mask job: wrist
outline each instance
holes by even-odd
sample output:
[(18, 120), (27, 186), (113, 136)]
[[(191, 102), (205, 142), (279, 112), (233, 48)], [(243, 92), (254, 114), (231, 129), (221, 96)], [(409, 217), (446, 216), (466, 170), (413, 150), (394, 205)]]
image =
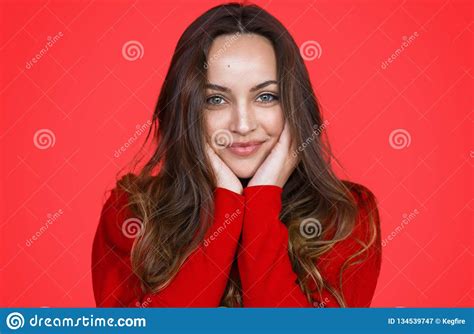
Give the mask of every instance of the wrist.
[(283, 188), (284, 183), (280, 182), (279, 182), (276, 180), (268, 180), (254, 181), (253, 179), (248, 182), (247, 187), (256, 186), (276, 186), (282, 188)]
[(281, 187), (274, 185), (257, 185), (255, 186), (249, 186), (243, 189), (243, 194), (245, 201), (245, 208), (247, 217), (251, 220), (259, 223), (251, 224), (255, 226), (250, 229), (257, 228), (265, 231), (273, 225), (268, 223), (269, 221), (278, 220), (282, 207), (282, 194), (283, 190)]
[(217, 185), (217, 188), (222, 188), (233, 192), (239, 195), (242, 195), (243, 193), (243, 189), (241, 185), (240, 187), (237, 185), (232, 185), (220, 184), (222, 185)]

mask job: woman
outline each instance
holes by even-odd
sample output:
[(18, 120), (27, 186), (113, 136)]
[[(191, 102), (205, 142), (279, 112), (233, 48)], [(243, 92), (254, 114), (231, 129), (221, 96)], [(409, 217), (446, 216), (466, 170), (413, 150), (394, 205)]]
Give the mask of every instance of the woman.
[(375, 197), (366, 187), (337, 179), (330, 167), (330, 152), (321, 135), (325, 125), (302, 58), (294, 40), (278, 20), (257, 6), (231, 3), (212, 8), (194, 21), (180, 38), (160, 93), (147, 141), (151, 132), (156, 149), (137, 174), (129, 173), (120, 179), (104, 206), (93, 246), (92, 273), (95, 298), (98, 306), (187, 307), (368, 307), (371, 302), (381, 266), (381, 244), (379, 219)]

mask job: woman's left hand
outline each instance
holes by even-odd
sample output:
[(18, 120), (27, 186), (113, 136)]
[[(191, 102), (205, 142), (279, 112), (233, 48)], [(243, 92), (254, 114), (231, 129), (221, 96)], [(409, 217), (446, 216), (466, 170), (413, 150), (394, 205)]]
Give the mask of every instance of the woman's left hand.
[(298, 155), (296, 154), (296, 145), (290, 134), (290, 129), (287, 121), (285, 123), (284, 128), (277, 142), (270, 153), (257, 170), (247, 186), (264, 185), (275, 185), (282, 188), (294, 170), (298, 162)]

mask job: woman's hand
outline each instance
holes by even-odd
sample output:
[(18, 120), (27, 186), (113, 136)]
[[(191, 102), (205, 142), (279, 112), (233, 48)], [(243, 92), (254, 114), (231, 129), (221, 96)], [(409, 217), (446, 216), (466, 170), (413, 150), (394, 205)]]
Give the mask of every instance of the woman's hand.
[(206, 142), (206, 152), (208, 156), (215, 174), (216, 175), (217, 187), (224, 188), (230, 190), (239, 194), (242, 194), (243, 190), (242, 184), (236, 175), (232, 171), (224, 162), (215, 152), (213, 148)]
[(250, 181), (247, 186), (264, 185), (275, 185), (282, 188), (294, 170), (298, 162), (298, 155), (294, 156), (292, 153), (296, 150), (296, 145), (290, 134), (290, 129), (287, 121), (278, 141), (275, 145), (270, 153), (265, 160), (260, 166)]

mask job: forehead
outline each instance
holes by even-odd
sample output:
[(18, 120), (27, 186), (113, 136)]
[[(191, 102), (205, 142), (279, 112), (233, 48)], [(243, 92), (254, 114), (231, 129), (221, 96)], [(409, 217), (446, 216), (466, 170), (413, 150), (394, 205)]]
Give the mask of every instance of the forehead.
[(254, 34), (241, 34), (239, 35), (221, 35), (214, 40), (209, 51), (207, 62), (208, 66), (207, 75), (208, 82), (221, 85), (234, 89), (235, 88), (253, 86), (267, 80), (277, 80), (277, 71), (276, 58), (273, 47), (270, 41), (262, 36)]

